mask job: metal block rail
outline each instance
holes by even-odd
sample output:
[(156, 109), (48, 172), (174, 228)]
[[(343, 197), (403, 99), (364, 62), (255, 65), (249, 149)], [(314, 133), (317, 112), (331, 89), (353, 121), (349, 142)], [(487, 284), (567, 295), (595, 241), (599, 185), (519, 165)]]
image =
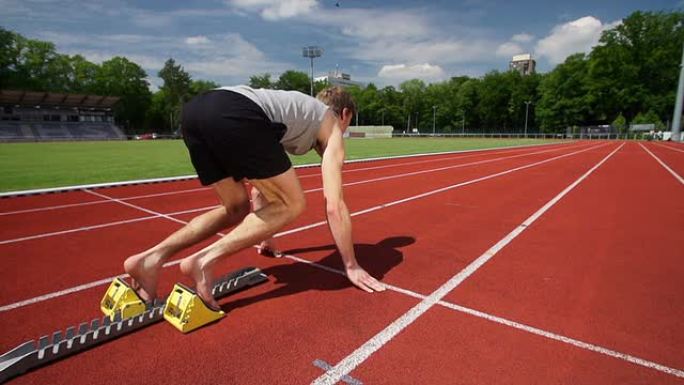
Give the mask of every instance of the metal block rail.
[[(37, 340), (28, 341), (3, 354), (0, 358), (0, 383), (3, 383), (30, 370), (43, 366), (49, 363), (83, 351), (156, 323), (162, 320), (165, 301), (156, 300), (141, 314), (123, 320), (118, 314), (113, 321), (107, 316), (95, 319), (90, 322), (82, 323), (77, 327), (68, 327), (63, 335), (61, 330), (47, 336), (41, 337)], [(215, 282), (213, 289), (214, 297), (219, 299), (242, 289), (256, 285), (267, 280), (267, 276), (258, 268), (250, 267), (232, 272), (222, 277)]]

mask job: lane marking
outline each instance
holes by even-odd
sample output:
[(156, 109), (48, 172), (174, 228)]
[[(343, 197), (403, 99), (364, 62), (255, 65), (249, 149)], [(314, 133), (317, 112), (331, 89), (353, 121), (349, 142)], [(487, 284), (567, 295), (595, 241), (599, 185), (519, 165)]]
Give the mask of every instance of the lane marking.
[[(440, 300), (436, 304), (452, 310), (480, 318), (516, 329), (539, 336), (577, 347), (581, 349), (591, 351), (658, 371), (678, 377), (684, 378), (684, 371), (663, 365), (638, 357), (572, 338), (531, 326), (470, 308), (451, 303), (446, 301)], [(283, 258), (286, 258), (298, 263), (303, 263), (333, 273), (346, 277), (346, 275), (343, 271), (298, 257), (293, 255), (283, 254)], [(385, 283), (384, 284), (389, 290), (418, 299), (423, 300), (428, 296), (416, 292)]]
[[(436, 168), (411, 172), (380, 177), (361, 181), (351, 182), (343, 184), (344, 187), (352, 186), (380, 181), (388, 180), (423, 174), (427, 173), (443, 171), (451, 169), (459, 168), (489, 163), (516, 158), (540, 154), (557, 151), (557, 149), (549, 149), (551, 150), (546, 150), (529, 153), (513, 155), (491, 159), (487, 159), (483, 160)], [(305, 192), (323, 191), (323, 187), (307, 190)]]
[(662, 147), (675, 151), (684, 153), (684, 150), (677, 148), (676, 148), (673, 146), (652, 142), (656, 145)]
[[(606, 146), (608, 144), (601, 144), (589, 148), (558, 156), (506, 171), (449, 186), (436, 190), (395, 201), (351, 213), (351, 216), (357, 216), (376, 211), (388, 207), (418, 199), (467, 185), (490, 179), (513, 172), (547, 163), (554, 160), (581, 153)], [(46, 299), (58, 297), (54, 293), (50, 293), (37, 297), (2, 306), (0, 312), (13, 309), (30, 304), (40, 302), (37, 298), (50, 297)], [(314, 223), (278, 233), (273, 237), (280, 237), (322, 226), (327, 224), (326, 220)], [(72, 293), (71, 289), (66, 289), (56, 293), (65, 292), (61, 295)], [(188, 223), (174, 218), (174, 222), (179, 222), (183, 224)], [(25, 304), (18, 307), (16, 304)], [(151, 210), (144, 209), (147, 213)], [(127, 205), (136, 206), (127, 203)], [(164, 215), (160, 213), (159, 217)], [(217, 234), (222, 236), (222, 233)], [(101, 196), (106, 197), (106, 195)]]
[[(94, 205), (108, 203), (112, 203), (107, 200), (98, 200), (96, 201), (68, 204), (20, 210), (4, 212), (0, 212), (0, 216), (4, 216), (37, 212), (54, 210), (84, 206)], [(211, 190), (210, 186), (209, 187), (196, 188), (168, 192), (151, 194), (121, 198), (120, 199), (124, 201), (157, 197), (181, 194), (207, 190)]]
[(643, 144), (639, 143), (640, 146), (649, 154), (666, 170), (672, 175), (682, 184), (684, 184), (684, 178), (683, 178), (666, 164), (658, 157), (645, 147)]
[[(482, 153), (425, 160), (378, 166), (343, 170), (343, 173), (348, 173), (410, 165), (455, 160), (484, 155), (496, 155), (514, 152), (521, 148), (515, 147), (504, 151), (476, 150), (468, 150), (471, 151), (479, 151)], [(99, 200), (97, 201), (68, 204), (20, 210), (4, 212), (0, 212), (0, 216), (13, 215), (77, 207), (84, 206), (111, 203), (107, 200)], [(188, 193), (200, 191), (211, 190), (211, 187), (196, 188), (160, 193), (134, 196), (123, 198), (118, 198), (124, 201)], [(320, 176), (320, 173), (299, 175), (299, 179)], [(565, 145), (556, 147), (548, 151), (562, 150), (572, 146)], [(410, 155), (404, 157), (421, 157), (426, 155), (420, 154), (418, 155)], [(538, 152), (531, 152), (530, 154), (535, 154)], [(382, 160), (387, 158), (380, 158), (377, 160)], [(443, 153), (447, 155), (452, 153)], [(401, 157), (387, 159), (396, 159)], [(549, 144), (543, 145), (548, 146)], [(370, 162), (370, 160), (365, 161)]]
[[(0, 306), (0, 312), (12, 310), (33, 304), (70, 294), (96, 287), (109, 284), (116, 278), (128, 278), (129, 274), (121, 274), (73, 287), (39, 296), (7, 305)], [(163, 267), (170, 267), (179, 264), (182, 260), (176, 260), (164, 264)]]
[[(18, 238), (0, 241), (0, 245), (15, 243), (49, 237), (99, 229), (121, 225), (162, 218), (164, 214), (155, 215), (148, 216), (100, 224), (53, 232), (40, 234)], [(213, 206), (199, 208), (180, 211), (166, 214), (167, 215), (179, 215), (198, 212), (201, 211), (206, 211), (218, 207), (217, 205)]]
[[(158, 213), (144, 219), (137, 218), (109, 223), (99, 224), (47, 233), (21, 237), (14, 239), (9, 239), (0, 241), (0, 245), (53, 236), (57, 236), (82, 231), (86, 231), (98, 228), (108, 227), (112, 225), (118, 225), (163, 217), (166, 215), (177, 215), (173, 213), (169, 214)], [(349, 186), (405, 177), (428, 172), (443, 171), (450, 168), (458, 168), (507, 159), (556, 151), (552, 150), (546, 150), (525, 154), (521, 154), (510, 156), (450, 166), (434, 169), (424, 170), (419, 172), (376, 178), (363, 181), (352, 182), (343, 184), (344, 187)], [(104, 199), (100, 202), (106, 203), (117, 202), (127, 205), (126, 200), (119, 198), (102, 198), (107, 195), (97, 193), (89, 190), (82, 190), (86, 192)], [(323, 191), (321, 187), (312, 189), (304, 190), (304, 193), (309, 193)], [(129, 207), (138, 208), (149, 213), (156, 213), (156, 212), (143, 209), (136, 205), (130, 204)], [(184, 211), (179, 213), (185, 213), (197, 211), (193, 209), (195, 211)]]
[(332, 385), (339, 381), (342, 376), (348, 374), (403, 330), (410, 325), (428, 310), (474, 273), (517, 237), (526, 229), (559, 201), (603, 164), (625, 145), (624, 142), (561, 192), (553, 198), (512, 231), (479, 257), (411, 309), (354, 351), (337, 364), (328, 372), (314, 380), (312, 384), (320, 385), (325, 384)]
[[(313, 365), (323, 370), (324, 371), (328, 371), (328, 370), (333, 367), (325, 361), (318, 359), (317, 359), (313, 361)], [(362, 385), (364, 384), (360, 381), (348, 375), (346, 375), (341, 378), (341, 381), (351, 385)]]

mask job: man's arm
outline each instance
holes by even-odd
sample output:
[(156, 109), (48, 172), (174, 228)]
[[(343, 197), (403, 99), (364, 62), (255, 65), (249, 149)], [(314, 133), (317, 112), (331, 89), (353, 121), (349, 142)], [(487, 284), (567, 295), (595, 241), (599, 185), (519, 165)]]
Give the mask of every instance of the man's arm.
[(326, 213), (330, 230), (341, 255), (345, 268), (348, 277), (353, 284), (368, 292), (385, 290), (384, 286), (359, 266), (355, 257), (352, 238), (352, 224), (349, 212), (343, 198), (342, 183), (342, 169), (345, 154), (343, 136), (335, 117), (329, 115), (323, 124), (332, 124), (332, 130), (322, 154), (322, 170), (323, 188), (326, 204)]

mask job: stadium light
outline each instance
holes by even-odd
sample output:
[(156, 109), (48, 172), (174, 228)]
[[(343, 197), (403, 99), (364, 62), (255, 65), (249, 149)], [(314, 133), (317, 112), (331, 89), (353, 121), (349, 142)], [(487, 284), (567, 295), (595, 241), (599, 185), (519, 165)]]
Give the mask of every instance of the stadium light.
[(433, 111), (433, 137), (435, 134), (435, 128), (436, 112), (437, 106), (432, 105)]
[(303, 57), (306, 57), (310, 59), (311, 67), (311, 96), (314, 96), (314, 74), (313, 59), (322, 55), (323, 49), (319, 47), (315, 46), (309, 46), (303, 48)]
[(682, 107), (684, 96), (684, 43), (683, 48), (682, 60), (680, 66), (680, 72), (673, 115), (673, 118), (671, 130), (671, 139), (674, 141), (679, 142), (681, 138), (681, 129)]
[(525, 101), (526, 107), (525, 123), (524, 132), (524, 136), (526, 139), (527, 135), (528, 115), (529, 106), (532, 102), (530, 101)]

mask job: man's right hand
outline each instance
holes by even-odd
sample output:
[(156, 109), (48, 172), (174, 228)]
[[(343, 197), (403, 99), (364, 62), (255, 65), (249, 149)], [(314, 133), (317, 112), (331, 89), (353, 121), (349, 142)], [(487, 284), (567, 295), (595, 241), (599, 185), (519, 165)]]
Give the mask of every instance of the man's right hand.
[(379, 281), (366, 272), (364, 269), (359, 266), (354, 267), (346, 269), (346, 273), (349, 280), (356, 286), (369, 293), (376, 292), (380, 292), (386, 290), (386, 287)]

